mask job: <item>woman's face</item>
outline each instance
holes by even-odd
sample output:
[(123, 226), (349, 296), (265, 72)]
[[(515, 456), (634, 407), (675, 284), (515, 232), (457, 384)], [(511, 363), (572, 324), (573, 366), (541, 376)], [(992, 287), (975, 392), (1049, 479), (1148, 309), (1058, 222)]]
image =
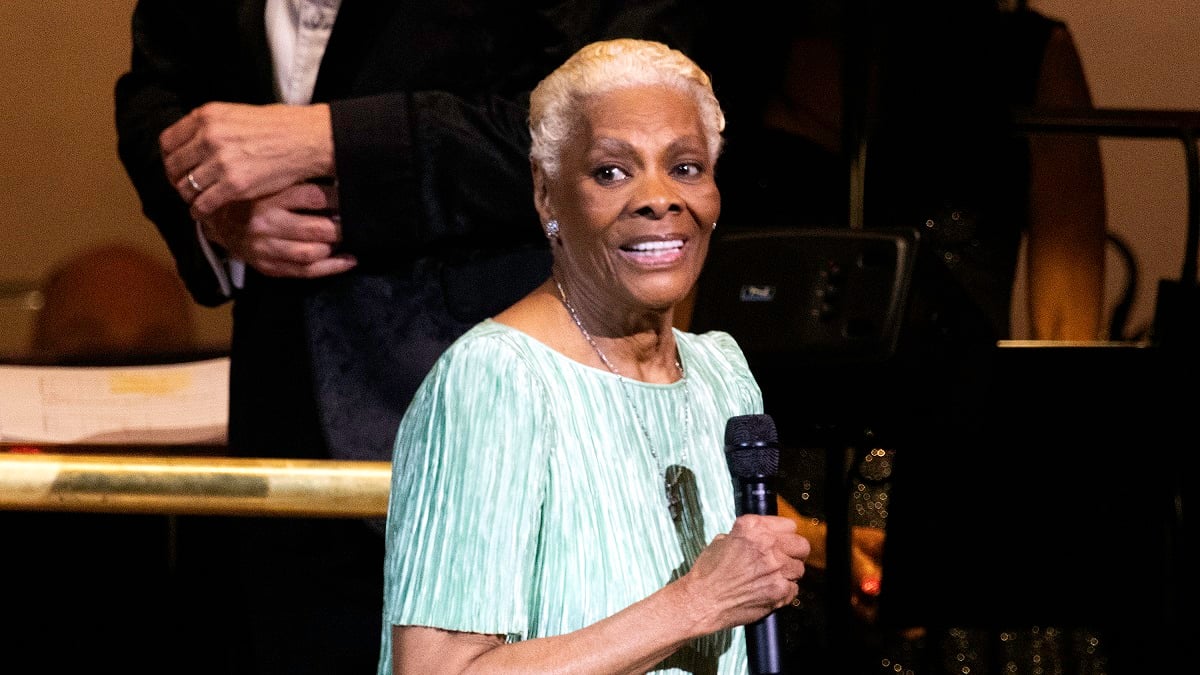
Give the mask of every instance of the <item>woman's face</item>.
[(697, 107), (689, 95), (669, 87), (636, 86), (594, 97), (587, 102), (574, 135), (565, 143), (559, 176), (551, 180), (535, 168), (536, 201), (543, 223), (553, 218), (560, 223), (559, 243), (554, 247), (557, 275), (578, 302), (589, 304), (593, 310), (639, 312), (647, 309), (664, 310), (685, 297), (697, 279), (706, 256), (713, 225), (720, 213), (720, 196), (716, 186), (710, 152)]

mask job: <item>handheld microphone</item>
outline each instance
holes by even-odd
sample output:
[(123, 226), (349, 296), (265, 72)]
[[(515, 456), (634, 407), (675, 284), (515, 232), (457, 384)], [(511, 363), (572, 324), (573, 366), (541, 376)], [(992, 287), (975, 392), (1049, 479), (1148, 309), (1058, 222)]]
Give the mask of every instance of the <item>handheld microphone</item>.
[[(776, 495), (772, 483), (779, 466), (779, 450), (777, 432), (773, 418), (766, 414), (751, 414), (731, 417), (727, 423), (725, 433), (725, 447), (726, 457), (734, 483), (738, 514), (777, 515)], [(780, 652), (780, 638), (774, 611), (760, 619), (745, 626), (750, 672), (759, 675), (783, 673)]]

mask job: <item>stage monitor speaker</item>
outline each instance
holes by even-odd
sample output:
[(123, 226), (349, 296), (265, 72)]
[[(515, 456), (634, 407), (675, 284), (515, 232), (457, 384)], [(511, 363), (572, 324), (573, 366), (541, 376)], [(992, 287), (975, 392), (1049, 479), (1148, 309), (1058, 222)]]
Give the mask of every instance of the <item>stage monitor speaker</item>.
[(870, 363), (887, 359), (896, 349), (916, 255), (918, 236), (914, 229), (856, 230), (837, 228), (733, 229), (713, 239), (705, 269), (699, 279), (691, 327), (692, 331), (723, 330), (735, 337), (753, 367), (764, 368)]

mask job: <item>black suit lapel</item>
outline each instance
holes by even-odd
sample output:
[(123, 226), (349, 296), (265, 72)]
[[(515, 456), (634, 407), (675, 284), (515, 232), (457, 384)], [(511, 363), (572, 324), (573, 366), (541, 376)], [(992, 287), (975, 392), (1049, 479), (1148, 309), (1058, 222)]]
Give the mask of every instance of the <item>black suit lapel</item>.
[(318, 73), (313, 95), (313, 101), (326, 101), (348, 95), (353, 89), (355, 79), (375, 42), (374, 38), (390, 20), (400, 3), (395, 1), (375, 0), (343, 0)]

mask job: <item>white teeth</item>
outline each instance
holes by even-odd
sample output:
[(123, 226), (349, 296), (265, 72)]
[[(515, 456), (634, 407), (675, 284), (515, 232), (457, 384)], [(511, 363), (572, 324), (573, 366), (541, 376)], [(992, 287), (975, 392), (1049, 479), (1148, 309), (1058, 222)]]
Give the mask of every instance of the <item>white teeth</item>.
[(670, 240), (668, 241), (648, 241), (630, 246), (627, 250), (642, 252), (656, 251), (681, 248), (683, 245), (683, 240)]

